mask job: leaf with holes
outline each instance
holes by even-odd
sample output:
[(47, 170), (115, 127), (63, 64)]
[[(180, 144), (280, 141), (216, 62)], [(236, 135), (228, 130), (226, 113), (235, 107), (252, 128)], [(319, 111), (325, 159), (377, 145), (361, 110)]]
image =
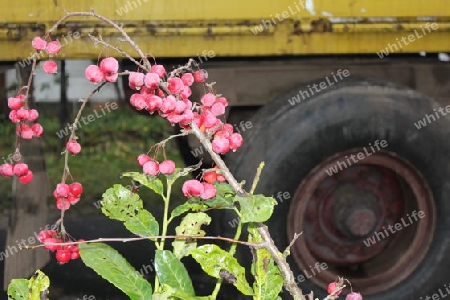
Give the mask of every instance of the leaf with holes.
[[(253, 251), (253, 261), (251, 267), (251, 272), (255, 279), (253, 284), (253, 288), (256, 299), (267, 300), (276, 300), (282, 289), (284, 281), (277, 266), (275, 265), (270, 253), (267, 249), (261, 248)], [(255, 242), (253, 243), (263, 242), (263, 240), (255, 226), (252, 224), (248, 226), (249, 238), (249, 242)]]
[(149, 176), (145, 174), (137, 172), (126, 172), (121, 174), (122, 177), (131, 177), (134, 181), (138, 182), (143, 185), (152, 190), (157, 194), (161, 195), (162, 196), (164, 192), (164, 188), (163, 184), (160, 179), (156, 178), (158, 177)]
[(79, 244), (81, 258), (84, 264), (94, 270), (98, 274), (122, 291), (132, 300), (151, 299), (152, 297), (152, 288), (149, 282), (148, 282), (129, 264), (127, 260), (120, 255), (114, 248), (102, 243), (97, 243), (93, 244)]
[(135, 234), (143, 236), (154, 236), (159, 234), (159, 224), (151, 213), (144, 209), (143, 208), (143, 203), (138, 194), (132, 192), (121, 185), (117, 184), (110, 188), (103, 194), (102, 207), (102, 212), (110, 218), (124, 222), (125, 227), (130, 231)]
[(267, 197), (263, 195), (249, 195), (248, 197), (244, 197), (236, 196), (234, 201), (238, 201), (240, 205), (241, 219), (241, 223), (258, 222), (264, 222), (268, 220), (272, 214), (274, 207), (277, 203), (273, 197)]
[[(206, 214), (202, 212), (196, 213), (190, 213), (185, 216), (181, 222), (179, 226), (177, 226), (175, 230), (177, 235), (182, 236), (205, 236), (205, 231), (201, 229), (201, 225), (209, 225), (212, 219)], [(197, 248), (197, 243), (195, 239), (190, 240), (186, 239), (176, 239), (172, 244), (173, 248), (173, 252), (177, 258), (181, 258), (189, 255), (189, 250)]]
[(195, 292), (190, 278), (188, 273), (185, 267), (177, 257), (171, 252), (167, 250), (156, 250), (155, 257), (155, 270), (160, 282), (171, 287), (176, 291), (183, 291), (188, 295), (195, 296)]
[(198, 262), (206, 273), (211, 276), (218, 279), (223, 278), (224, 274), (232, 280), (230, 282), (241, 292), (245, 295), (253, 295), (253, 290), (249, 285), (245, 277), (245, 269), (239, 264), (237, 260), (226, 251), (213, 244), (206, 244), (190, 251), (190, 253), (194, 259)]
[(30, 279), (28, 285), (29, 297), (30, 298), (28, 299), (35, 300), (47, 299), (48, 291), (49, 285), (50, 287), (50, 282), (49, 277), (39, 270), (38, 269)]
[(28, 300), (29, 298), (28, 283), (30, 282), (26, 279), (12, 279), (11, 282), (8, 287), (7, 291), (8, 295), (8, 299), (17, 300)]

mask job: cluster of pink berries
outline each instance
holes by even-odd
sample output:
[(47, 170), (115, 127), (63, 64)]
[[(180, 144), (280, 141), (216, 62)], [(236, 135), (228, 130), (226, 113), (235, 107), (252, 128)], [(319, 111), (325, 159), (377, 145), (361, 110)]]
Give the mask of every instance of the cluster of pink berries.
[(182, 187), (182, 191), (184, 195), (188, 198), (195, 197), (199, 197), (202, 199), (206, 200), (214, 198), (216, 195), (216, 190), (215, 186), (210, 183), (206, 182), (201, 182), (197, 180), (187, 180), (183, 185)]
[[(327, 288), (327, 293), (330, 295), (338, 296), (341, 294), (342, 290), (335, 292), (338, 288), (338, 284), (337, 282), (333, 282), (329, 284)], [(359, 293), (352, 292), (346, 296), (345, 300), (362, 300), (363, 298), (361, 294)]]
[(143, 172), (148, 175), (152, 176), (156, 176), (160, 173), (166, 175), (171, 175), (175, 170), (175, 163), (171, 160), (165, 160), (160, 163), (159, 163), (151, 158), (147, 155), (146, 154), (142, 154), (138, 156), (137, 160), (139, 165), (143, 167)]
[(24, 123), (26, 121), (35, 122), (39, 115), (36, 109), (29, 109), (25, 107), (25, 95), (20, 94), (15, 97), (10, 97), (8, 100), (8, 106), (11, 110), (9, 114), (9, 119), (14, 123), (20, 123), (16, 131), (19, 136), (24, 139), (31, 139), (34, 137), (40, 137), (43, 132), (43, 128), (38, 122), (30, 126)]
[[(70, 261), (70, 260), (74, 260), (80, 258), (79, 248), (77, 244), (64, 246), (54, 245), (45, 245), (44, 248), (50, 251), (56, 251), (56, 259), (59, 264), (64, 264)], [(55, 244), (64, 243), (64, 241), (60, 238), (55, 230), (42, 230), (38, 235), (39, 241), (44, 244)], [(76, 242), (86, 242), (81, 239)]]
[(57, 184), (53, 194), (56, 200), (56, 205), (58, 209), (62, 209), (66, 210), (70, 208), (70, 206), (75, 204), (80, 201), (80, 197), (83, 191), (83, 188), (81, 184), (77, 182), (74, 182), (70, 184), (61, 183)]
[(29, 170), (28, 165), (23, 163), (19, 163), (14, 165), (9, 163), (5, 163), (5, 164), (0, 165), (0, 175), (4, 177), (11, 177), (15, 175), (18, 176), (19, 181), (24, 184), (27, 184), (32, 181), (33, 177), (33, 174), (31, 170)]
[[(52, 41), (48, 43), (43, 39), (39, 37), (35, 37), (32, 41), (32, 45), (34, 49), (35, 49), (39, 52), (40, 51), (46, 50), (48, 54), (54, 55), (58, 54), (61, 48), (61, 46), (58, 41)], [(57, 73), (57, 65), (55, 61), (49, 60), (50, 61), (45, 61), (42, 66), (43, 69), (45, 73), (49, 74), (53, 74)]]
[(107, 57), (100, 61), (100, 66), (94, 65), (90, 65), (86, 68), (85, 73), (85, 77), (89, 80), (94, 83), (98, 83), (104, 80), (108, 82), (113, 82), (117, 81), (118, 77), (118, 73), (119, 65), (118, 61), (112, 57)]

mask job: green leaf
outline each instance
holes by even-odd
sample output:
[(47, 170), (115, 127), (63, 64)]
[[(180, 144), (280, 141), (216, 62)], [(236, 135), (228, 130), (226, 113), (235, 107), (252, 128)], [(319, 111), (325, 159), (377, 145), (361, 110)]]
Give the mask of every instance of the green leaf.
[(164, 192), (164, 187), (162, 181), (156, 177), (137, 172), (126, 172), (121, 174), (122, 177), (130, 177), (135, 181), (136, 181), (152, 190), (156, 193), (162, 196)]
[(9, 284), (7, 292), (8, 294), (8, 299), (15, 300), (27, 300), (31, 298), (29, 298), (28, 285), (29, 281), (26, 279), (12, 279), (10, 284)]
[(179, 216), (188, 211), (191, 209), (191, 205), (189, 203), (185, 203), (178, 206), (174, 209), (173, 209), (171, 213), (171, 217), (170, 218), (172, 219)]
[(39, 270), (37, 270), (34, 275), (30, 278), (28, 285), (29, 297), (30, 298), (28, 299), (35, 300), (47, 299), (48, 291), (48, 289), (50, 285), (50, 281), (48, 277), (44, 273)]
[(171, 287), (176, 291), (183, 291), (188, 295), (195, 296), (195, 292), (190, 278), (188, 273), (185, 267), (177, 257), (171, 252), (167, 250), (156, 250), (155, 257), (155, 270), (160, 282)]
[(162, 291), (157, 293), (154, 293), (153, 296), (152, 300), (173, 300), (177, 299), (186, 300), (210, 300), (210, 296), (193, 296), (182, 291), (176, 291), (171, 287), (166, 285), (162, 285)]
[[(284, 281), (270, 253), (267, 249), (261, 248), (263, 249), (257, 249), (253, 252), (254, 254), (251, 270), (255, 278), (255, 282), (253, 283), (254, 299), (269, 300), (274, 300), (279, 298), (278, 296), (282, 289)], [(249, 237), (249, 242), (253, 242), (255, 243), (262, 242), (263, 240), (255, 226), (251, 225), (248, 227)]]
[(216, 182), (214, 185), (216, 188), (216, 196), (209, 200), (203, 202), (210, 207), (213, 207), (217, 209), (232, 209), (236, 206), (234, 204), (235, 198), (234, 200), (235, 193), (231, 186), (227, 183)]
[(236, 196), (234, 201), (238, 201), (240, 205), (241, 219), (241, 223), (258, 222), (264, 222), (268, 220), (272, 214), (274, 207), (277, 203), (273, 197), (267, 197), (263, 195), (249, 195), (248, 197), (244, 197)]
[(199, 263), (204, 271), (211, 276), (218, 279), (224, 277), (223, 274), (228, 274), (227, 278), (232, 278), (228, 282), (232, 283), (235, 287), (245, 295), (252, 295), (253, 291), (246, 280), (245, 275), (245, 270), (234, 257), (224, 250), (213, 244), (206, 244), (190, 251), (190, 253), (195, 260)]
[(91, 268), (102, 277), (107, 280), (126, 294), (131, 300), (151, 299), (152, 295), (152, 288), (149, 282), (148, 282), (129, 264), (127, 260), (120, 255), (114, 248), (102, 243), (97, 243), (93, 244), (79, 244), (81, 258), (85, 265)]
[(124, 222), (125, 227), (132, 233), (142, 236), (155, 236), (159, 234), (159, 224), (152, 214), (143, 208), (143, 203), (138, 194), (133, 193), (121, 185), (117, 184), (112, 187), (103, 194), (102, 207), (102, 212), (110, 218)]
[[(201, 225), (210, 225), (211, 219), (207, 214), (202, 212), (196, 213), (190, 213), (185, 216), (181, 222), (179, 226), (177, 226), (175, 230), (177, 235), (184, 236), (205, 236), (205, 231), (201, 229)], [(177, 258), (181, 259), (183, 257), (189, 255), (189, 251), (196, 248), (197, 244), (196, 240), (179, 239), (175, 239), (172, 243), (173, 248), (174, 248), (173, 252)]]

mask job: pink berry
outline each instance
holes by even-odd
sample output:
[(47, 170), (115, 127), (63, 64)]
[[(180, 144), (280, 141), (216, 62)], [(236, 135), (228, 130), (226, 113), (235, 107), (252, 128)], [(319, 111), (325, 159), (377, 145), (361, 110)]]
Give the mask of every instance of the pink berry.
[(18, 177), (19, 181), (23, 184), (27, 184), (31, 182), (33, 178), (33, 174), (31, 170), (27, 170), (29, 171), (24, 175)]
[(207, 183), (211, 183), (211, 184), (215, 182), (217, 179), (217, 173), (213, 171), (209, 171), (211, 172), (207, 172), (203, 174), (203, 178)]
[(211, 93), (206, 93), (208, 94), (203, 95), (201, 99), (202, 104), (208, 107), (211, 107), (214, 103), (216, 100), (216, 99), (215, 95)]
[(175, 163), (171, 160), (165, 160), (159, 164), (159, 171), (163, 174), (167, 175), (171, 175), (175, 170)]
[(196, 82), (200, 83), (205, 82), (208, 77), (208, 73), (205, 70), (201, 69), (203, 70), (199, 70), (194, 73), (194, 78), (195, 82)]
[(82, 184), (78, 182), (74, 182), (70, 184), (69, 185), (69, 190), (72, 195), (76, 197), (80, 196), (82, 194), (83, 190)]
[(175, 109), (176, 107), (176, 103), (177, 101), (174, 96), (170, 95), (165, 98), (162, 99), (162, 104), (160, 108), (161, 112), (165, 113), (169, 113)]
[(19, 98), (15, 97), (11, 97), (9, 98), (8, 99), (8, 107), (11, 109), (17, 110), (24, 106), (24, 102)]
[(39, 37), (34, 37), (32, 41), (32, 47), (36, 49), (38, 51), (44, 50), (46, 48), (47, 42), (43, 39)]
[(130, 72), (129, 77), (129, 84), (139, 88), (143, 86), (144, 84), (144, 74), (139, 72)]
[(153, 65), (151, 68), (151, 72), (154, 73), (158, 74), (159, 77), (162, 78), (165, 76), (166, 72), (164, 66), (160, 65)]
[(43, 130), (44, 131), (42, 126), (38, 123), (35, 124), (31, 126), (31, 130), (33, 131), (34, 136), (39, 137), (43, 134)]
[(64, 205), (64, 210), (65, 210), (69, 209), (71, 204), (70, 203), (67, 199), (63, 198), (57, 198), (56, 201), (56, 206), (59, 210), (63, 210), (62, 209)]
[(136, 93), (137, 94), (133, 94), (130, 98), (130, 104), (138, 110), (142, 110), (142, 109), (146, 108), (147, 104), (146, 103), (146, 98), (144, 95)]
[(32, 139), (34, 135), (33, 131), (32, 131), (31, 127), (26, 124), (21, 124), (21, 125), (17, 127), (16, 133), (22, 137), (24, 139)]
[(362, 300), (363, 298), (361, 294), (359, 293), (351, 292), (353, 293), (348, 294), (345, 299), (346, 300)]
[(187, 99), (192, 95), (192, 91), (190, 87), (186, 86), (185, 86), (183, 90), (180, 94), (180, 98), (183, 99)]
[[(327, 288), (327, 292), (328, 294), (332, 294), (336, 289), (337, 291), (337, 283), (335, 282), (333, 282), (329, 284)], [(339, 292), (335, 293), (336, 297), (337, 296), (343, 291), (341, 289)]]
[(167, 117), (167, 120), (173, 125), (180, 122), (184, 119), (184, 116), (176, 113), (175, 112), (171, 112)]
[(162, 100), (159, 96), (153, 95), (149, 95), (145, 98), (147, 109), (148, 111), (152, 113), (159, 109), (162, 105)]
[(66, 250), (61, 249), (56, 251), (56, 260), (57, 260), (59, 264), (64, 264), (70, 261), (71, 259), (71, 252), (67, 250)]
[(243, 140), (242, 136), (238, 133), (233, 133), (229, 138), (230, 145), (230, 149), (234, 151), (235, 151), (243, 144)]
[(43, 230), (39, 232), (38, 237), (39, 240), (42, 244), (46, 238), (51, 238), (57, 237), (57, 232), (54, 230)]
[(183, 82), (180, 78), (176, 77), (174, 77), (168, 79), (168, 90), (173, 94), (179, 94), (183, 91), (184, 87), (184, 83)]
[(85, 77), (92, 82), (97, 83), (101, 82), (103, 79), (103, 74), (99, 67), (96, 65), (90, 65), (86, 68), (85, 73)]
[(18, 123), (20, 122), (20, 118), (18, 118), (17, 114), (17, 110), (14, 109), (10, 111), (9, 115), (9, 119), (14, 123)]
[(67, 142), (66, 146), (67, 150), (73, 154), (78, 154), (81, 150), (81, 145), (77, 142), (75, 140), (71, 140)]
[(80, 258), (80, 253), (77, 251), (73, 252), (71, 252), (71, 259), (74, 260)]
[(69, 185), (64, 183), (58, 183), (56, 187), (54, 193), (55, 194), (59, 197), (61, 197), (65, 198), (69, 196), (70, 190)]
[(146, 162), (143, 166), (143, 172), (148, 175), (153, 176), (154, 176), (158, 175), (159, 171), (159, 164), (156, 162), (151, 160), (151, 161)]
[(144, 154), (140, 154), (137, 159), (139, 165), (142, 166), (147, 162), (152, 160), (148, 155)]
[(158, 86), (160, 82), (160, 78), (158, 74), (154, 73), (146, 73), (144, 77), (144, 83), (147, 88), (149, 88), (153, 89), (157, 87), (159, 87)]
[(201, 195), (204, 191), (204, 187), (202, 183), (197, 180), (189, 180), (185, 182), (184, 183), (182, 187), (182, 191), (185, 196), (189, 198), (193, 197), (197, 197)]
[(216, 190), (215, 186), (209, 183), (203, 182), (202, 184), (204, 188), (204, 192), (200, 195), (200, 199), (201, 198), (205, 200), (213, 198), (216, 196)]
[(52, 54), (56, 54), (60, 51), (61, 47), (61, 46), (58, 41), (51, 41), (53, 42), (49, 42), (46, 47), (48, 53)]
[(65, 249), (71, 252), (77, 252), (79, 251), (79, 247), (78, 244), (71, 244), (73, 245), (69, 245), (65, 246)]
[(72, 195), (70, 195), (67, 197), (67, 201), (71, 204), (69, 205), (73, 205), (79, 202), (80, 201), (80, 197), (76, 197)]
[(181, 80), (182, 80), (184, 85), (189, 87), (193, 84), (194, 80), (194, 78), (192, 74), (190, 73), (186, 73), (181, 76)]
[(115, 58), (111, 57), (105, 57), (100, 63), (100, 68), (102, 72), (106, 74), (109, 73), (116, 73), (118, 72), (119, 64), (117, 60)]
[(29, 114), (28, 121), (34, 122), (39, 116), (39, 114), (37, 110), (35, 109), (31, 109), (30, 111), (29, 109)]
[(26, 109), (22, 108), (18, 110), (17, 111), (17, 117), (22, 120), (28, 120), (29, 116), (29, 111)]
[(116, 82), (118, 78), (118, 73), (105, 73), (104, 76), (105, 81), (110, 82)]
[(14, 166), (12, 164), (6, 163), (1, 165), (0, 166), (0, 176), (7, 177), (12, 177), (14, 174)]
[(14, 166), (14, 174), (18, 176), (21, 176), (26, 175), (29, 169), (28, 165), (24, 163), (19, 163), (15, 165)]
[(222, 97), (218, 97), (216, 100), (216, 103), (220, 103), (226, 107), (228, 106), (228, 102), (226, 98)]
[(222, 103), (216, 102), (211, 107), (211, 111), (215, 116), (219, 116), (225, 113), (225, 107)]
[(217, 138), (219, 139), (214, 139), (212, 142), (212, 147), (213, 151), (219, 154), (224, 154), (229, 151), (230, 147), (230, 143), (228, 139), (224, 138)]
[(57, 66), (56, 62), (52, 61), (45, 61), (42, 67), (45, 73), (49, 74), (53, 74), (57, 73)]

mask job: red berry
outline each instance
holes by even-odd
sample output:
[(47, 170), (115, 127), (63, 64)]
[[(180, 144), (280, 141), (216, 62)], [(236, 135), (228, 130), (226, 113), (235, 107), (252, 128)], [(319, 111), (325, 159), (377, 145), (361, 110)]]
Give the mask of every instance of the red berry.
[(14, 123), (19, 123), (20, 121), (20, 120), (17, 115), (17, 110), (11, 110), (9, 114), (9, 119)]
[(118, 78), (118, 73), (105, 73), (104, 76), (105, 81), (110, 82), (116, 82)]
[(39, 241), (42, 243), (48, 238), (56, 238), (57, 236), (57, 232), (54, 230), (43, 230), (39, 232), (38, 237)]
[(161, 112), (164, 113), (169, 113), (175, 109), (177, 101), (175, 97), (171, 95), (170, 95), (165, 98), (162, 99), (162, 104), (160, 108)]
[[(59, 239), (51, 237), (47, 237), (49, 238), (44, 238), (42, 242), (44, 244), (56, 244), (62, 242)], [(48, 245), (44, 246), (44, 248), (50, 251), (55, 251), (61, 248), (61, 246), (55, 245)]]
[(27, 164), (21, 163), (19, 163), (14, 166), (14, 174), (18, 176), (26, 175), (29, 169)]
[(147, 162), (152, 160), (148, 155), (144, 154), (140, 154), (137, 159), (139, 165), (142, 166)]
[(39, 115), (36, 109), (31, 109), (30, 111), (29, 109), (29, 114), (28, 121), (34, 122), (37, 119)]
[(147, 88), (150, 88), (152, 89), (157, 88), (160, 82), (160, 77), (158, 74), (154, 73), (146, 73), (144, 77), (144, 83)]
[(145, 99), (147, 108), (146, 109), (151, 113), (152, 113), (159, 109), (162, 105), (162, 100), (159, 96), (153, 95), (149, 95), (145, 97)]
[(216, 99), (216, 103), (220, 103), (224, 105), (226, 107), (228, 106), (228, 102), (226, 98), (222, 97), (220, 97)]
[(196, 71), (194, 74), (194, 78), (195, 82), (201, 83), (206, 81), (205, 80), (208, 78), (208, 74), (205, 70), (201, 69), (203, 70)]
[(42, 66), (43, 69), (45, 73), (49, 74), (53, 74), (57, 73), (57, 66), (56, 62), (52, 61), (45, 61)]
[(56, 54), (60, 51), (61, 47), (61, 46), (58, 41), (51, 41), (53, 42), (49, 42), (46, 47), (48, 53), (51, 54)]
[(130, 72), (129, 77), (129, 84), (135, 87), (135, 88), (139, 88), (143, 86), (144, 84), (144, 74), (139, 72)]
[(209, 183), (203, 182), (202, 184), (204, 188), (204, 192), (200, 195), (200, 199), (201, 198), (205, 200), (213, 198), (216, 196), (216, 187)]
[(14, 174), (14, 166), (12, 164), (6, 163), (1, 165), (0, 166), (0, 176), (7, 177), (12, 177)]
[(158, 74), (159, 77), (162, 78), (165, 76), (166, 72), (164, 66), (160, 65), (153, 65), (151, 68), (151, 72), (154, 73)]
[(33, 132), (34, 136), (39, 137), (43, 134), (43, 130), (44, 131), (42, 126), (38, 123), (31, 125), (31, 129)]
[(238, 133), (233, 133), (229, 138), (230, 145), (230, 149), (234, 151), (242, 145), (243, 141), (243, 140), (242, 136)]
[(66, 146), (67, 150), (73, 154), (78, 154), (81, 150), (81, 145), (77, 142), (75, 140), (71, 140), (67, 142)]
[(211, 93), (207, 93), (201, 97), (201, 100), (202, 104), (208, 107), (211, 107), (214, 103), (216, 100), (216, 99), (215, 95)]
[(223, 175), (219, 174), (217, 176), (217, 180), (220, 182), (225, 182), (226, 180), (226, 179)]
[(33, 174), (31, 170), (27, 170), (29, 171), (24, 175), (23, 175), (18, 178), (21, 183), (23, 184), (27, 184), (31, 182), (33, 178)]
[(362, 300), (363, 298), (361, 294), (360, 293), (356, 293), (352, 292), (353, 293), (348, 294), (345, 299), (346, 300)]
[(71, 204), (70, 203), (68, 200), (69, 199), (63, 198), (57, 198), (56, 201), (56, 207), (61, 210), (63, 209), (63, 205), (64, 206), (64, 210), (65, 210), (69, 209)]
[(182, 189), (184, 195), (189, 198), (192, 197), (197, 197), (201, 195), (204, 191), (204, 187), (201, 182), (200, 182), (197, 180), (188, 180), (183, 184)]
[(96, 65), (90, 65), (86, 68), (85, 73), (85, 77), (92, 82), (97, 83), (101, 82), (103, 79), (103, 74), (100, 68)]
[(61, 249), (56, 251), (56, 259), (60, 264), (64, 264), (70, 261), (71, 259), (71, 252), (67, 250), (66, 250)]
[(175, 170), (175, 163), (171, 160), (165, 160), (159, 164), (159, 171), (163, 174), (167, 175), (171, 175)]
[(168, 78), (168, 90), (173, 94), (178, 94), (182, 92), (184, 88), (184, 84), (182, 80), (178, 77)]
[[(327, 290), (328, 294), (332, 294), (337, 288), (337, 283), (335, 282), (333, 282), (329, 284)], [(343, 291), (341, 290), (335, 294), (336, 296), (340, 294)]]
[(194, 80), (194, 78), (192, 74), (190, 73), (186, 73), (181, 76), (181, 80), (182, 80), (184, 85), (188, 87), (189, 87), (193, 84)]
[(74, 260), (80, 258), (80, 254), (77, 250), (76, 252), (71, 252), (71, 259)]
[(24, 139), (33, 139), (31, 138), (35, 135), (34, 134), (32, 130), (31, 127), (26, 124), (19, 124), (21, 125), (17, 127), (16, 133), (22, 137)]
[(137, 93), (130, 96), (130, 104), (138, 110), (140, 110), (145, 109), (147, 105), (146, 101), (146, 97), (144, 95)]
[(212, 147), (213, 151), (219, 154), (224, 154), (229, 151), (230, 147), (230, 143), (228, 139), (224, 138), (217, 138), (219, 139), (214, 139), (212, 142)]
[(39, 51), (43, 50), (45, 49), (47, 44), (45, 40), (39, 37), (34, 37), (32, 41), (32, 47)]
[(69, 205), (73, 205), (79, 202), (80, 201), (80, 197), (76, 197), (72, 195), (70, 195), (67, 197), (67, 201), (71, 204)]
[(77, 252), (79, 251), (79, 247), (78, 244), (71, 244), (73, 245), (68, 245), (64, 248), (67, 250), (71, 252)]
[(213, 171), (208, 172), (204, 173), (203, 178), (207, 183), (214, 183), (217, 179), (217, 173)]
[(54, 196), (56, 193), (56, 197), (61, 197), (65, 198), (69, 196), (70, 190), (69, 186), (68, 184), (60, 183), (56, 186), (54, 193)]
[(24, 102), (19, 98), (15, 97), (11, 97), (9, 98), (8, 99), (8, 106), (9, 108), (17, 110), (24, 106)]
[(22, 108), (18, 110), (17, 111), (17, 117), (22, 120), (28, 120), (29, 116), (29, 111), (26, 109)]
[(159, 171), (159, 165), (157, 162), (153, 161), (147, 161), (143, 166), (143, 172), (148, 175), (154, 176), (158, 175)]
[(83, 191), (83, 189), (82, 185), (78, 182), (74, 182), (70, 184), (69, 185), (69, 189), (71, 194), (76, 197), (80, 196)]
[(119, 64), (117, 60), (115, 58), (111, 57), (105, 57), (100, 63), (100, 68), (102, 72), (106, 74), (109, 73), (116, 73), (118, 72)]

